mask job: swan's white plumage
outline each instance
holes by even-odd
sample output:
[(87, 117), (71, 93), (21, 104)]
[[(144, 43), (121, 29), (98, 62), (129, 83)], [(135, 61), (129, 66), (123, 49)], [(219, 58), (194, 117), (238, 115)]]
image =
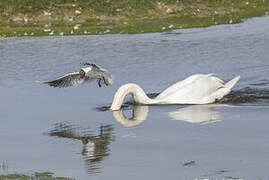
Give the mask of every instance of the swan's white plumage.
[[(224, 86), (223, 81), (218, 78), (213, 76), (213, 74), (206, 74), (208, 75), (201, 74), (197, 74), (189, 77), (171, 86), (166, 89), (159, 95), (155, 98), (155, 100), (159, 100), (163, 102), (165, 105), (165, 103), (174, 104), (204, 104), (212, 102), (211, 98), (207, 98), (219, 89), (223, 88)], [(215, 101), (215, 99), (212, 100)]]
[(121, 106), (126, 95), (132, 94), (135, 102), (141, 104), (205, 104), (212, 103), (226, 95), (230, 92), (233, 86), (237, 83), (241, 76), (236, 77), (224, 85), (222, 80), (214, 76), (214, 74), (195, 74), (183, 80), (178, 82), (171, 86), (166, 89), (155, 98), (153, 99), (148, 98), (140, 86), (131, 83), (121, 86), (117, 91), (114, 97), (113, 104), (112, 102), (111, 110), (118, 110)]

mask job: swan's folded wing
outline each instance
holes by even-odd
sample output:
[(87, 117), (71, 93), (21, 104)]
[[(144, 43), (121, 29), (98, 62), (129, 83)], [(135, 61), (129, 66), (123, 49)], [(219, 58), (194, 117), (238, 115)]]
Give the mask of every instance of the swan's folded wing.
[(74, 72), (76, 73), (71, 73), (61, 77), (55, 80), (44, 82), (45, 83), (50, 85), (50, 86), (62, 88), (65, 87), (72, 86), (84, 83), (85, 79), (86, 78), (81, 78), (80, 74), (78, 73), (80, 72)]
[(197, 74), (199, 75), (194, 75), (187, 78), (186, 79), (171, 86), (158, 96), (155, 98), (158, 100), (164, 100), (171, 103), (198, 104), (204, 104), (213, 102), (215, 99), (212, 100), (210, 97), (216, 91), (224, 86), (222, 83), (223, 81), (218, 78), (214, 77), (213, 74), (204, 75), (202, 74)]
[[(177, 92), (183, 88), (194, 82), (199, 78), (202, 76), (206, 76), (203, 74), (195, 74), (183, 80), (178, 82), (173, 85), (172, 85), (166, 89), (155, 98), (160, 99), (161, 99), (171, 95), (172, 94), (176, 93)], [(210, 73), (209, 75), (211, 75)]]

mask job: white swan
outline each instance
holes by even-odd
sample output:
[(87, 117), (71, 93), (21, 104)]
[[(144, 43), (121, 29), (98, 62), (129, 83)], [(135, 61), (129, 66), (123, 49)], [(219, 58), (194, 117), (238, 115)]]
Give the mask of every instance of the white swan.
[(240, 76), (236, 77), (225, 84), (222, 80), (214, 76), (214, 74), (195, 74), (183, 80), (178, 82), (171, 86), (166, 89), (155, 98), (151, 99), (147, 96), (141, 87), (136, 84), (131, 83), (123, 85), (118, 89), (114, 97), (110, 110), (114, 111), (115, 110), (119, 110), (125, 98), (128, 94), (132, 95), (135, 103), (140, 104), (152, 105), (157, 104), (207, 104), (212, 103), (222, 98), (230, 92), (232, 88), (239, 80)]

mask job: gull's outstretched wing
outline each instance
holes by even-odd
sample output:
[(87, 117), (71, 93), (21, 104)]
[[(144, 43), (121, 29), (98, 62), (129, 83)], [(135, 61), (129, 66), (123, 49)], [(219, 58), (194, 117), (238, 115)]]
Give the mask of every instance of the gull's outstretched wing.
[(45, 83), (50, 85), (50, 86), (62, 88), (65, 87), (72, 86), (84, 83), (87, 78), (85, 77), (81, 77), (80, 73), (78, 72), (74, 72), (76, 73), (70, 73), (55, 80), (44, 82)]

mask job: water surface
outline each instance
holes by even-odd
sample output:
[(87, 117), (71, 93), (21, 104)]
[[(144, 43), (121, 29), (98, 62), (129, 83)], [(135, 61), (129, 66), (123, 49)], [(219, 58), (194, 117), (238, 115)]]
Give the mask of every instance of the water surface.
[[(154, 33), (131, 35), (119, 35), (17, 38), (0, 38), (0, 143), (0, 161), (9, 164), (0, 170), (1, 174), (17, 172), (22, 173), (41, 172), (48, 171), (53, 172), (58, 176), (72, 177), (78, 179), (183, 179), (230, 178), (257, 179), (261, 177), (268, 180), (269, 154), (268, 118), (269, 102), (269, 50), (269, 17), (253, 18), (241, 24), (223, 25), (206, 28), (179, 30), (163, 33)], [(175, 105), (171, 106), (135, 106), (128, 104), (123, 111), (113, 112), (101, 111), (102, 107), (109, 106), (116, 89), (124, 83), (131, 82), (139, 84), (148, 93), (158, 93), (170, 85), (194, 73), (215, 73), (225, 81), (241, 74), (241, 79), (235, 87), (231, 99), (214, 105), (196, 106)], [(95, 82), (71, 88), (53, 88), (40, 83), (40, 81), (50, 80), (79, 69), (79, 62), (89, 62), (96, 63), (109, 70), (115, 77), (113, 86), (100, 89)]]

